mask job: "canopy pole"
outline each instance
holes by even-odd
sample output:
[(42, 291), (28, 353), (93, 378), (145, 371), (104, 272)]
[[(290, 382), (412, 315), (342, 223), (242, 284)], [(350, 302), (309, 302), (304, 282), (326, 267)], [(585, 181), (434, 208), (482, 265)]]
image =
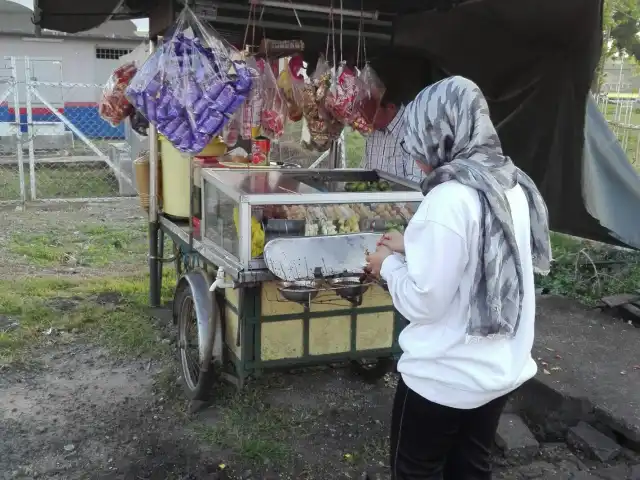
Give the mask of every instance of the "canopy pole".
[[(149, 230), (149, 252), (148, 259), (150, 280), (149, 283), (149, 300), (151, 308), (160, 306), (161, 298), (161, 269), (160, 271), (161, 261), (158, 257), (159, 238), (158, 205), (158, 142), (156, 126), (149, 122), (148, 136), (149, 140)], [(153, 55), (155, 48), (155, 43), (153, 39), (150, 39), (149, 50), (149, 56)]]

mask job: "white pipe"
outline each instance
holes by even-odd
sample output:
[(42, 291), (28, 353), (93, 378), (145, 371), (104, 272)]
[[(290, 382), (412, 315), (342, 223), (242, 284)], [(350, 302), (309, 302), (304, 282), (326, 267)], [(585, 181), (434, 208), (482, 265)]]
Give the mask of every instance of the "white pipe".
[(24, 170), (22, 146), (22, 140), (21, 123), (19, 93), (16, 57), (11, 57), (12, 79), (14, 87), (13, 86), (14, 102), (14, 110), (15, 124), (17, 129), (16, 132), (17, 154), (19, 173), (20, 195), (22, 203), (26, 202), (26, 192), (24, 174)]
[(333, 9), (326, 7), (310, 4), (294, 3), (290, 1), (262, 0), (248, 0), (252, 5), (286, 9), (328, 14), (332, 13), (336, 15), (348, 16), (372, 20), (376, 20), (378, 17), (378, 11), (373, 12), (369, 12), (354, 10), (337, 8)]
[(216, 278), (208, 290), (213, 293), (216, 289), (220, 288), (224, 289), (233, 287), (233, 283), (225, 283), (224, 273), (224, 269), (222, 267), (218, 267)]

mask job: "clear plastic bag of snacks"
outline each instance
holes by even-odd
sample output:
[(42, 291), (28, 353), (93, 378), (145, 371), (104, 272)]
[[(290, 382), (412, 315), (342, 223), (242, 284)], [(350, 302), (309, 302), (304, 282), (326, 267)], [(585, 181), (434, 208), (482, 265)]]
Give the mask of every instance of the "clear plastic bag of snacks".
[(247, 58), (246, 62), (248, 71), (252, 80), (252, 87), (241, 109), (241, 123), (240, 134), (243, 139), (250, 139), (254, 137), (254, 133), (259, 129), (260, 125), (264, 102), (264, 91), (263, 80), (261, 72), (264, 62), (262, 59)]
[(125, 91), (137, 71), (135, 64), (130, 62), (116, 68), (105, 84), (99, 106), (99, 113), (102, 118), (113, 126), (117, 126), (135, 110), (125, 95)]
[(356, 102), (361, 94), (361, 83), (355, 70), (349, 67), (343, 62), (338, 69), (325, 96), (324, 106), (331, 116), (345, 125), (349, 124), (356, 110)]
[(373, 132), (373, 126), (375, 117), (380, 107), (381, 101), (386, 89), (384, 85), (372, 67), (367, 63), (359, 73), (358, 78), (360, 85), (359, 94), (355, 101), (355, 108), (350, 123), (353, 129), (362, 134), (367, 135)]
[(288, 112), (286, 99), (278, 86), (273, 70), (269, 62), (264, 62), (261, 79), (264, 101), (261, 116), (261, 126), (262, 134), (272, 139), (278, 139), (283, 135)]
[(252, 84), (252, 79), (245, 62), (236, 59), (240, 56), (217, 35), (215, 31), (201, 22), (188, 7), (184, 7), (171, 33), (137, 72), (126, 91), (128, 99), (177, 149), (185, 153), (197, 154), (204, 149), (214, 137), (220, 134), (229, 118), (244, 102)]
[(299, 55), (294, 55), (289, 60), (285, 69), (278, 75), (277, 84), (281, 91), (287, 103), (288, 119), (293, 122), (301, 121), (303, 114), (302, 109), (299, 103), (301, 99), (297, 93), (300, 90), (304, 80), (300, 72), (303, 67), (303, 58)]

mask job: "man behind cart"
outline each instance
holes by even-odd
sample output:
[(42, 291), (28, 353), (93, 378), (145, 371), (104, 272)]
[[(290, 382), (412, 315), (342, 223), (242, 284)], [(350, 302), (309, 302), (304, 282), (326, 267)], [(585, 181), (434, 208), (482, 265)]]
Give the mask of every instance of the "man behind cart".
[[(379, 170), (419, 184), (424, 177), (424, 173), (417, 167), (415, 161), (407, 153), (402, 145), (405, 126), (405, 105), (412, 100), (419, 91), (426, 86), (426, 75), (418, 75), (415, 69), (424, 67), (416, 65), (414, 57), (410, 60), (403, 55), (396, 54), (383, 54), (371, 60), (370, 64), (383, 82), (386, 88), (381, 105), (374, 122), (375, 131), (366, 138), (364, 157), (362, 163), (362, 168)], [(411, 70), (411, 75), (407, 75), (407, 70)]]

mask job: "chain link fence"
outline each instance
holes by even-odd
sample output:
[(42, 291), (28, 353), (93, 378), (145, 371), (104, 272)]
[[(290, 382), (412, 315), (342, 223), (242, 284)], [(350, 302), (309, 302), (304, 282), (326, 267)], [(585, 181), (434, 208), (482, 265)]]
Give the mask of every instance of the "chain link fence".
[(630, 95), (626, 97), (605, 94), (601, 94), (596, 97), (598, 107), (605, 117), (611, 129), (616, 136), (623, 149), (627, 154), (629, 160), (636, 169), (640, 169), (640, 97), (636, 95)]
[[(59, 60), (16, 57), (5, 57), (0, 69), (0, 114), (0, 177), (1, 201), (56, 201), (90, 199), (106, 199), (135, 194), (132, 161), (125, 135), (124, 125), (113, 127), (99, 116), (98, 106), (103, 86), (95, 84), (71, 83), (62, 81), (62, 64)], [(56, 79), (55, 70), (60, 70), (60, 80)], [(8, 94), (3, 93), (3, 85), (7, 86)]]

